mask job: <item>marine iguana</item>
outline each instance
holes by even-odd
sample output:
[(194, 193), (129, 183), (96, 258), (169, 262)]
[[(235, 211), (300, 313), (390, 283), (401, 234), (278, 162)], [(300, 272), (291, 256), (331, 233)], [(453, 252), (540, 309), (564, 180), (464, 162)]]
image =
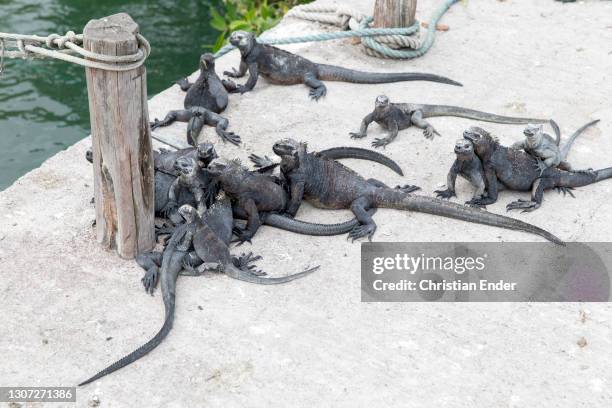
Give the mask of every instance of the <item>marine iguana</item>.
[(315, 63), (305, 58), (272, 46), (258, 43), (253, 33), (242, 31), (236, 31), (231, 34), (229, 41), (232, 45), (238, 48), (241, 54), (241, 61), (239, 69), (231, 72), (225, 70), (224, 75), (234, 78), (244, 77), (248, 70), (249, 78), (245, 85), (238, 85), (230, 92), (234, 93), (238, 92), (242, 94), (252, 90), (255, 86), (260, 75), (275, 84), (286, 85), (304, 84), (310, 87), (310, 97), (316, 101), (325, 95), (327, 91), (323, 81), (338, 81), (365, 84), (375, 84), (422, 80), (462, 86), (459, 82), (437, 75), (424, 73), (371, 73), (352, 70), (335, 66)]
[(391, 103), (388, 97), (380, 94), (375, 101), (375, 109), (363, 119), (359, 131), (350, 133), (351, 138), (363, 138), (367, 136), (367, 128), (373, 121), (390, 132), (388, 136), (383, 138), (376, 138), (372, 143), (372, 147), (384, 147), (393, 141), (397, 136), (399, 131), (406, 129), (413, 125), (423, 130), (424, 137), (430, 139), (439, 134), (432, 125), (424, 119), (433, 117), (446, 116), (465, 118), (488, 122), (509, 124), (546, 123), (549, 119), (540, 119), (503, 116), (454, 106), (401, 103)]
[[(361, 148), (349, 147), (335, 147), (312, 153), (331, 160), (350, 159), (356, 159), (369, 160), (383, 165), (392, 170), (400, 176), (404, 175), (402, 170), (398, 164), (387, 156), (371, 150)], [(262, 157), (254, 154), (250, 154), (249, 158), (254, 165), (254, 167), (262, 171), (266, 171), (271, 170), (281, 164), (280, 162), (277, 163), (273, 161), (267, 155)]]
[[(532, 200), (519, 200), (507, 205), (507, 210), (521, 209), (525, 212), (530, 212), (540, 207), (545, 190), (555, 188), (566, 190), (595, 183), (612, 177), (612, 167), (599, 170), (566, 171), (555, 167), (549, 167), (541, 175), (538, 168), (534, 164), (535, 158), (526, 152), (500, 145), (488, 132), (481, 128), (472, 127), (464, 132), (464, 138), (473, 143), (475, 154), (482, 160), (487, 192), (486, 196), (471, 201), (470, 204), (477, 206), (484, 206), (497, 202), (499, 188), (502, 184), (507, 190), (532, 191)], [(590, 122), (590, 126), (598, 121)], [(581, 130), (585, 129), (589, 126), (583, 126)]]
[[(213, 145), (209, 143), (201, 143), (197, 149), (189, 148), (176, 151), (166, 151), (155, 154), (156, 182), (155, 188), (156, 194), (156, 211), (161, 212), (166, 209), (165, 213), (172, 213), (174, 209), (183, 204), (198, 205), (195, 197), (190, 191), (189, 185), (193, 184), (196, 190), (203, 189), (204, 199), (208, 207), (214, 202), (210, 198), (216, 195), (219, 187), (210, 177), (210, 172), (197, 170), (191, 161), (181, 161), (181, 165), (187, 174), (195, 173), (197, 177), (187, 177), (188, 188), (182, 188), (173, 195), (179, 197), (178, 201), (169, 204), (170, 187), (175, 183), (176, 178), (168, 174), (178, 174), (174, 167), (178, 159), (198, 160), (199, 170), (206, 169), (211, 161), (218, 157)], [(278, 214), (260, 214), (262, 224), (304, 235), (321, 236), (340, 235), (348, 232), (359, 223), (356, 219), (334, 224), (319, 224), (294, 220)], [(400, 167), (394, 161), (379, 153), (359, 148), (339, 147), (321, 151), (319, 154), (338, 159), (349, 158), (356, 158), (376, 161), (403, 175)], [(264, 166), (261, 170), (267, 172), (278, 165), (267, 158), (260, 158), (259, 163)], [(175, 215), (173, 218), (175, 222), (180, 222)], [(275, 182), (281, 183), (278, 179), (270, 178)], [(172, 173), (168, 170), (172, 166)]]
[(285, 190), (271, 176), (250, 171), (241, 165), (240, 161), (234, 160), (227, 162), (217, 161), (212, 161), (207, 170), (214, 180), (231, 199), (233, 203), (234, 215), (239, 218), (248, 220), (246, 230), (235, 231), (240, 242), (250, 241), (261, 225), (262, 219), (259, 213), (283, 213), (287, 203), (287, 196)]
[[(228, 106), (228, 93), (225, 87), (225, 81), (221, 81), (215, 71), (215, 60), (212, 54), (208, 53), (202, 55), (200, 59), (200, 75), (194, 84), (190, 84), (184, 80), (178, 83), (180, 87), (187, 90), (184, 102), (184, 109), (170, 111), (162, 121), (155, 119), (151, 124), (152, 130), (169, 125), (176, 121), (188, 122), (187, 131), (187, 140), (190, 145), (196, 146), (199, 135), (204, 125), (213, 126), (221, 139), (236, 145), (240, 145), (240, 137), (232, 132), (226, 131), (229, 124), (227, 119), (219, 115)], [(231, 81), (226, 84), (233, 90)]]
[(349, 237), (356, 239), (367, 236), (370, 240), (376, 229), (376, 224), (366, 210), (372, 208), (389, 208), (407, 211), (417, 211), (482, 224), (523, 231), (539, 235), (553, 242), (562, 243), (560, 239), (542, 229), (519, 220), (495, 214), (433, 198), (411, 194), (407, 192), (382, 186), (378, 181), (365, 179), (355, 172), (338, 162), (324, 159), (308, 153), (304, 145), (290, 139), (285, 139), (275, 143), (273, 151), (283, 159), (284, 171), (290, 182), (292, 194), (291, 202), (299, 202), (304, 198), (317, 207), (333, 209), (351, 209), (361, 224), (350, 233)]
[(512, 148), (518, 149), (522, 149), (536, 158), (537, 166), (542, 174), (547, 167), (557, 167), (563, 170), (572, 170), (571, 166), (566, 160), (567, 155), (573, 143), (577, 137), (585, 129), (600, 121), (598, 120), (585, 125), (574, 133), (563, 146), (560, 147), (560, 132), (558, 127), (554, 121), (550, 121), (556, 133), (556, 139), (553, 139), (549, 134), (544, 133), (542, 125), (528, 124), (524, 131), (525, 139), (512, 145)]
[[(252, 283), (269, 285), (285, 283), (305, 276), (316, 270), (318, 266), (296, 274), (275, 278), (262, 278), (258, 272), (254, 272), (248, 264), (259, 258), (248, 255), (238, 258), (230, 256), (229, 243), (232, 233), (232, 213), (230, 201), (221, 196), (206, 213), (202, 220), (193, 207), (183, 206), (178, 210), (187, 222), (177, 228), (163, 254), (160, 278), (165, 311), (165, 318), (163, 326), (153, 338), (131, 353), (79, 384), (79, 386), (85, 385), (122, 368), (143, 357), (159, 345), (168, 334), (173, 326), (176, 294), (176, 281), (179, 275), (198, 276), (209, 270), (216, 270), (236, 279)], [(146, 292), (151, 292), (157, 281), (156, 277), (146, 276), (155, 271), (149, 269), (143, 281)], [(188, 252), (192, 245), (194, 249), (193, 253)], [(194, 265), (199, 265), (198, 271), (194, 269)]]
[[(473, 144), (464, 138), (456, 141), (454, 150), (456, 155), (456, 159), (448, 173), (446, 186), (446, 190), (436, 190), (437, 197), (447, 199), (456, 196), (455, 191), (455, 185), (457, 174), (469, 181), (475, 188), (472, 199), (465, 203), (471, 205), (476, 201), (486, 194), (486, 185), (484, 177), (484, 170), (480, 158), (475, 154)], [(595, 123), (589, 123), (576, 131), (570, 138), (564, 147), (566, 155), (575, 139), (589, 126)], [(556, 134), (556, 139), (552, 142), (558, 145), (561, 137), (560, 132), (557, 124), (551, 120), (550, 123)], [(557, 187), (559, 192), (568, 193), (573, 196), (572, 190), (561, 187)], [(505, 189), (504, 184), (498, 183), (497, 190), (500, 191)]]
[[(486, 184), (484, 178), (484, 171), (481, 160), (474, 152), (473, 144), (469, 140), (463, 139), (457, 139), (454, 150), (456, 158), (447, 176), (446, 190), (438, 190), (434, 191), (438, 198), (448, 199), (452, 197), (456, 196), (455, 187), (457, 175), (469, 181), (475, 188), (472, 200), (480, 199), (485, 194), (486, 188)], [(467, 201), (466, 204), (468, 204), (472, 201)]]

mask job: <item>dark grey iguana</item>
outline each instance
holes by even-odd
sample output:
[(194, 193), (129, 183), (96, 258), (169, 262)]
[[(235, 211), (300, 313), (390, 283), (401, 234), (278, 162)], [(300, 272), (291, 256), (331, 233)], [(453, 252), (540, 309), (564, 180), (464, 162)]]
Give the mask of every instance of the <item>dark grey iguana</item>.
[[(278, 278), (264, 278), (248, 264), (260, 258), (247, 255), (238, 258), (230, 256), (229, 247), (233, 224), (231, 203), (221, 196), (206, 213), (202, 220), (193, 207), (183, 206), (178, 211), (186, 218), (186, 223), (177, 228), (163, 254), (163, 259), (160, 272), (154, 268), (148, 269), (143, 281), (146, 292), (152, 292), (158, 278), (152, 275), (159, 273), (165, 310), (165, 319), (162, 328), (152, 339), (134, 351), (78, 385), (85, 385), (126, 366), (146, 355), (161, 343), (173, 327), (176, 292), (176, 281), (179, 275), (198, 276), (207, 271), (213, 270), (224, 273), (232, 278), (252, 283), (269, 285), (285, 283), (305, 276), (315, 271), (318, 267), (311, 268), (302, 272)], [(146, 266), (152, 265), (145, 261)], [(198, 270), (193, 269), (197, 266)]]
[[(484, 177), (484, 172), (481, 161), (474, 151), (473, 145), (469, 140), (463, 139), (457, 139), (454, 150), (456, 158), (447, 176), (446, 190), (435, 190), (437, 197), (447, 199), (456, 196), (456, 190), (455, 190), (457, 175), (469, 181), (471, 185), (475, 188), (472, 198), (473, 201), (479, 199), (486, 193), (486, 185)], [(471, 201), (466, 202), (468, 205)]]
[(429, 81), (461, 86), (458, 82), (441, 76), (424, 73), (371, 73), (352, 70), (335, 66), (315, 63), (307, 59), (284, 50), (268, 45), (258, 43), (253, 33), (242, 31), (237, 31), (232, 33), (229, 40), (231, 44), (237, 47), (242, 55), (239, 70), (227, 71), (223, 75), (239, 79), (249, 73), (249, 78), (245, 85), (237, 85), (231, 92), (245, 93), (252, 90), (255, 86), (260, 75), (264, 77), (271, 83), (286, 85), (305, 84), (311, 88), (310, 95), (312, 99), (317, 100), (326, 94), (326, 87), (322, 81), (338, 81), (365, 84), (376, 84), (418, 80)]
[[(336, 147), (319, 151), (313, 153), (331, 160), (350, 159), (359, 159), (372, 161), (383, 165), (389, 168), (399, 175), (404, 176), (403, 172), (401, 168), (395, 161), (384, 155), (374, 151), (362, 148), (348, 147)], [(254, 154), (250, 154), (249, 158), (253, 163), (255, 168), (259, 171), (269, 171), (281, 164), (273, 161), (267, 156), (262, 157)]]
[(338, 162), (321, 158), (308, 153), (303, 145), (293, 140), (286, 139), (275, 143), (273, 151), (283, 159), (283, 170), (290, 183), (292, 193), (290, 202), (299, 203), (304, 198), (317, 207), (335, 209), (351, 209), (361, 224), (351, 232), (350, 237), (355, 239), (367, 236), (371, 238), (376, 229), (376, 223), (366, 211), (371, 208), (390, 208), (399, 210), (423, 212), (470, 222), (523, 231), (539, 235), (556, 243), (563, 243), (560, 239), (542, 229), (519, 220), (429, 197), (414, 195), (401, 190), (388, 188), (378, 181), (365, 179), (350, 169)]
[[(446, 190), (436, 190), (435, 192), (439, 198), (443, 198), (447, 199), (456, 196), (455, 191), (455, 183), (458, 175), (467, 180), (475, 189), (471, 200), (467, 201), (466, 204), (472, 204), (481, 198), (486, 195), (486, 186), (483, 166), (479, 157), (475, 154), (473, 144), (468, 140), (464, 138), (457, 140), (454, 149), (456, 155), (456, 159), (448, 173), (446, 186)], [(588, 124), (577, 130), (569, 139), (562, 149), (565, 158), (574, 141), (585, 129), (598, 122), (596, 121)], [(560, 129), (552, 119), (550, 123), (556, 134), (556, 139), (546, 135), (551, 143), (558, 145), (561, 138)], [(559, 192), (568, 193), (573, 196), (570, 189), (558, 187)], [(497, 192), (505, 189), (503, 184), (498, 183)]]
[(455, 106), (400, 103), (391, 103), (388, 97), (380, 94), (375, 101), (375, 109), (363, 119), (359, 131), (350, 133), (352, 138), (362, 138), (367, 136), (367, 128), (374, 121), (389, 132), (389, 136), (382, 138), (376, 138), (372, 143), (372, 147), (384, 147), (393, 141), (397, 136), (399, 131), (408, 128), (413, 125), (423, 130), (424, 136), (428, 139), (440, 134), (424, 119), (433, 117), (446, 116), (465, 118), (488, 122), (508, 124), (547, 123), (549, 119), (541, 119), (514, 117), (503, 116)]
[[(218, 187), (208, 171), (203, 171), (217, 155), (212, 144), (204, 143), (199, 145), (198, 149), (190, 148), (172, 152), (166, 151), (155, 155), (156, 177), (156, 207), (165, 214), (171, 214), (173, 222), (181, 222), (173, 212), (182, 204), (188, 204), (195, 206), (202, 202), (197, 200), (191, 190), (198, 192), (197, 197), (204, 195), (206, 204), (210, 206), (213, 202), (208, 198), (217, 194)], [(322, 224), (305, 222), (288, 218), (279, 214), (269, 213), (259, 213), (261, 223), (291, 232), (308, 235), (319, 236), (340, 235), (348, 232), (359, 223), (354, 219), (341, 223), (331, 224)], [(401, 169), (394, 161), (379, 153), (357, 148), (340, 147), (325, 150), (318, 153), (336, 158), (357, 158), (376, 161), (385, 165), (402, 175)], [(264, 165), (263, 171), (268, 171), (278, 165), (267, 159), (261, 159), (260, 164)], [(185, 174), (182, 181), (178, 181), (172, 174), (179, 174), (175, 168), (177, 164)], [(281, 182), (272, 176), (266, 176), (266, 181)], [(182, 183), (187, 188), (178, 188)], [(173, 172), (168, 171), (171, 165)], [(197, 167), (193, 164), (197, 159)]]
[[(464, 137), (473, 143), (475, 152), (481, 161), (483, 166), (487, 191), (485, 196), (470, 202), (470, 204), (477, 206), (484, 206), (495, 203), (501, 186), (508, 190), (532, 192), (531, 200), (519, 200), (507, 205), (508, 210), (519, 209), (526, 211), (532, 211), (540, 207), (545, 190), (556, 188), (564, 191), (598, 182), (612, 177), (612, 167), (599, 170), (566, 171), (555, 167), (547, 168), (542, 174), (535, 164), (536, 160), (533, 156), (521, 150), (506, 147), (501, 145), (486, 130), (476, 127), (472, 127), (464, 132)], [(597, 122), (597, 120), (582, 127), (580, 131)]]
[(187, 142), (193, 146), (197, 145), (199, 135), (204, 125), (213, 126), (221, 139), (236, 145), (240, 145), (240, 137), (232, 132), (227, 131), (229, 124), (228, 120), (220, 115), (228, 105), (228, 93), (223, 82), (219, 78), (215, 71), (215, 60), (212, 54), (208, 53), (202, 55), (200, 59), (200, 75), (194, 84), (190, 84), (184, 80), (179, 82), (181, 89), (188, 90), (183, 103), (185, 109), (170, 111), (162, 121), (156, 119), (151, 124), (151, 129), (154, 130), (160, 127), (167, 126), (176, 121), (187, 122)]

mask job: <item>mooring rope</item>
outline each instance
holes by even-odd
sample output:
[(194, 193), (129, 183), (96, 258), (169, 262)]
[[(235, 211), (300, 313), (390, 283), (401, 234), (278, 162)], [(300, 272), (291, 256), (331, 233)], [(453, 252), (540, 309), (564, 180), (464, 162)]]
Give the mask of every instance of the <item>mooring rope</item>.
[(110, 71), (128, 71), (139, 67), (143, 65), (151, 50), (150, 44), (142, 35), (137, 33), (138, 50), (135, 54), (120, 56), (111, 56), (92, 52), (80, 47), (83, 43), (83, 35), (68, 31), (65, 35), (51, 34), (46, 37), (34, 35), (28, 35), (5, 33), (0, 32), (0, 74), (4, 68), (4, 57), (29, 59), (30, 58), (51, 58), (73, 63), (87, 67)]
[[(273, 45), (332, 40), (355, 37), (361, 38), (365, 53), (372, 56), (383, 58), (406, 59), (416, 58), (425, 54), (432, 46), (435, 40), (436, 28), (439, 21), (449, 8), (460, 0), (445, 0), (433, 14), (430, 20), (426, 36), (422, 40), (415, 37), (419, 31), (420, 23), (416, 20), (412, 26), (404, 28), (370, 28), (373, 18), (346, 7), (338, 6), (323, 6), (315, 4), (296, 6), (288, 12), (286, 16), (341, 27), (345, 31), (340, 31), (277, 39), (258, 38), (258, 42)], [(235, 48), (231, 45), (227, 45), (216, 53), (215, 58), (226, 54)]]

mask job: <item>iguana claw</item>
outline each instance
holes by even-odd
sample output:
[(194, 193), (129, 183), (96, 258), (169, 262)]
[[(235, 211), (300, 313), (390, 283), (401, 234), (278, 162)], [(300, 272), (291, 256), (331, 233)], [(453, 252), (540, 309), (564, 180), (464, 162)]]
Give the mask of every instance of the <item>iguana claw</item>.
[(347, 239), (352, 239), (352, 242), (363, 237), (367, 236), (369, 241), (371, 241), (372, 237), (376, 230), (376, 225), (370, 224), (361, 225), (357, 226), (350, 231)]
[(155, 268), (150, 268), (152, 269), (147, 270), (144, 276), (141, 280), (145, 289), (145, 293), (146, 292), (150, 294), (153, 295), (155, 289), (158, 283), (159, 279), (159, 269)]
[(390, 142), (391, 144), (392, 139), (388, 138), (375, 138), (371, 145), (375, 148), (383, 147), (384, 149)]
[(233, 132), (230, 132), (224, 131), (220, 133), (220, 135), (223, 141), (226, 142), (226, 141), (237, 146), (241, 144), (241, 139), (239, 135), (237, 135)]
[(562, 187), (558, 186), (553, 188), (560, 194), (561, 193), (563, 193), (564, 198), (568, 193), (572, 198), (575, 198), (575, 195), (571, 191), (575, 189), (571, 187)]
[(433, 139), (435, 136), (436, 135), (440, 136), (440, 134), (431, 126), (429, 126), (425, 128), (423, 132), (424, 137), (428, 139)]
[(415, 185), (409, 185), (407, 184), (402, 186), (398, 185), (394, 187), (396, 188), (393, 189), (399, 190), (404, 193), (410, 193), (421, 189), (421, 188)]
[(539, 208), (540, 204), (536, 202), (531, 200), (526, 200), (520, 199), (516, 201), (511, 203), (506, 206), (507, 211), (520, 209), (524, 211), (521, 212), (530, 212), (535, 210)]
[(352, 139), (358, 139), (363, 138), (367, 136), (365, 133), (357, 132), (350, 132), (349, 134)]
[[(444, 189), (446, 190), (435, 190), (434, 193), (436, 193), (437, 198), (448, 199), (449, 199), (452, 197), (456, 197), (456, 193), (453, 191), (449, 189)], [(469, 201), (465, 203), (469, 203)]]

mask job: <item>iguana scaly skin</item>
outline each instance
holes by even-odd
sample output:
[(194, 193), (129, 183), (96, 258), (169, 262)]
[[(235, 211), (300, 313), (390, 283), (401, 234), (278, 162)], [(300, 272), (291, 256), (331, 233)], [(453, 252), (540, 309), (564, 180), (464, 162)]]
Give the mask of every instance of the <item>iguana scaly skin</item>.
[[(383, 165), (392, 170), (400, 176), (404, 175), (400, 166), (394, 161), (387, 156), (371, 150), (353, 147), (336, 147), (314, 152), (318, 155), (332, 160), (349, 159), (359, 159), (372, 161)], [(266, 156), (262, 157), (254, 154), (250, 154), (249, 158), (257, 169), (261, 172), (269, 171), (280, 165), (280, 163), (276, 163)]]
[(546, 119), (541, 119), (514, 117), (503, 116), (455, 106), (400, 103), (391, 103), (388, 97), (380, 94), (375, 101), (375, 109), (363, 119), (359, 131), (350, 133), (352, 138), (363, 138), (367, 136), (367, 128), (374, 121), (389, 132), (389, 136), (382, 138), (376, 138), (372, 143), (372, 147), (384, 147), (393, 141), (397, 136), (399, 131), (414, 126), (423, 129), (425, 138), (432, 138), (439, 134), (432, 125), (424, 119), (441, 116), (459, 117), (481, 121), (505, 124), (515, 124), (544, 123), (550, 121)]
[[(456, 192), (455, 187), (456, 183), (456, 179), (458, 175), (469, 181), (471, 185), (475, 187), (472, 200), (480, 199), (485, 193), (486, 189), (486, 185), (484, 177), (484, 170), (481, 161), (474, 151), (473, 143), (465, 139), (457, 139), (454, 150), (456, 158), (447, 176), (446, 190), (435, 190), (437, 197), (447, 199), (456, 196)], [(469, 200), (466, 204), (472, 203)]]
[[(280, 284), (304, 277), (316, 270), (318, 266), (292, 275), (274, 278), (263, 278), (261, 272), (255, 272), (249, 264), (261, 257), (253, 257), (249, 254), (238, 258), (230, 256), (229, 249), (233, 224), (231, 202), (222, 194), (207, 211), (203, 220), (192, 206), (183, 206), (178, 210), (187, 222), (177, 228), (164, 252), (161, 268), (159, 272), (148, 263), (149, 268), (143, 280), (146, 292), (152, 292), (157, 282), (157, 277), (148, 275), (159, 273), (159, 277), (165, 309), (165, 319), (162, 328), (152, 339), (134, 351), (78, 385), (85, 385), (122, 368), (143, 357), (159, 345), (172, 329), (174, 318), (176, 291), (176, 281), (179, 275), (197, 276), (212, 270), (225, 273), (229, 277), (251, 283), (267, 285)], [(189, 250), (193, 245), (193, 251)]]
[[(178, 200), (169, 198), (171, 187), (175, 185), (179, 173), (175, 167), (178, 160), (184, 165), (184, 159), (195, 160), (200, 170), (207, 168), (211, 161), (218, 157), (213, 145), (209, 143), (201, 143), (197, 149), (192, 147), (175, 151), (154, 152), (155, 162), (155, 187), (156, 213), (165, 215), (173, 213), (174, 209), (186, 204), (193, 206), (198, 206), (198, 202), (190, 190), (191, 182), (187, 181), (187, 188), (181, 188), (173, 193), (173, 198), (178, 196)], [(355, 218), (345, 222), (334, 224), (319, 224), (290, 219), (281, 215), (268, 213), (270, 214), (260, 214), (262, 224), (300, 234), (315, 236), (324, 236), (339, 235), (347, 233), (359, 223)], [(347, 147), (339, 147), (325, 150), (318, 153), (335, 158), (359, 158), (375, 161), (385, 165), (402, 175), (401, 168), (392, 160), (382, 154), (364, 149)], [(217, 193), (218, 187), (210, 178), (210, 174), (206, 171), (199, 171), (194, 184), (196, 190), (203, 189), (204, 197), (207, 206), (212, 205), (214, 197)], [(267, 158), (258, 158), (260, 164), (264, 167), (261, 171), (270, 171), (280, 163), (273, 163)], [(196, 170), (187, 165), (186, 172), (190, 173)]]
[(246, 230), (236, 232), (240, 241), (250, 241), (261, 225), (261, 213), (282, 213), (286, 207), (287, 199), (285, 190), (271, 176), (250, 171), (242, 166), (238, 161), (223, 162), (215, 161), (209, 165), (207, 170), (220, 187), (233, 201), (234, 214), (239, 218), (248, 220)]
[(260, 75), (265, 77), (271, 83), (284, 85), (305, 84), (311, 88), (310, 95), (311, 99), (318, 100), (327, 93), (326, 88), (322, 81), (338, 81), (365, 84), (376, 84), (418, 80), (429, 81), (461, 86), (461, 84), (448, 78), (426, 73), (372, 73), (357, 71), (329, 65), (315, 63), (307, 59), (275, 47), (258, 43), (253, 33), (242, 31), (236, 31), (231, 34), (229, 42), (238, 48), (241, 54), (240, 70), (226, 71), (224, 75), (235, 78), (242, 78), (249, 72), (249, 78), (245, 85), (237, 85), (231, 92), (237, 92), (244, 93), (252, 90), (255, 86)]
[[(176, 282), (179, 274), (183, 269), (183, 259), (188, 253), (195, 230), (195, 226), (192, 222), (188, 222), (176, 228), (165, 250), (164, 249), (161, 271), (153, 268), (147, 270), (148, 273), (159, 273), (162, 287), (162, 297), (164, 302), (165, 312), (165, 318), (163, 326), (153, 338), (143, 345), (131, 353), (79, 384), (79, 386), (85, 385), (122, 368), (137, 360), (147, 354), (159, 345), (168, 334), (172, 327), (174, 319)], [(191, 212), (184, 212), (183, 215), (190, 217)]]
[[(187, 80), (179, 81), (182, 90), (188, 90), (184, 100), (184, 109), (170, 111), (162, 121), (156, 119), (151, 124), (152, 130), (169, 125), (176, 121), (187, 122), (187, 142), (193, 146), (197, 145), (200, 132), (205, 125), (215, 127), (217, 133), (222, 140), (236, 145), (240, 145), (240, 137), (232, 132), (227, 131), (229, 124), (227, 119), (219, 115), (228, 105), (228, 93), (225, 87), (225, 83), (220, 80), (215, 71), (215, 60), (212, 54), (208, 53), (202, 55), (200, 59), (200, 74), (195, 83), (191, 84)], [(230, 81), (227, 86), (232, 86)]]
[(536, 158), (537, 166), (541, 173), (548, 167), (557, 167), (563, 170), (572, 170), (571, 166), (566, 160), (568, 153), (576, 138), (587, 128), (599, 122), (599, 120), (595, 120), (583, 126), (574, 133), (563, 146), (560, 146), (560, 132), (558, 127), (554, 121), (551, 121), (557, 137), (554, 139), (548, 134), (544, 133), (542, 125), (529, 124), (524, 131), (525, 139), (512, 145), (514, 149), (522, 149)]
[(548, 168), (541, 174), (535, 163), (535, 158), (524, 151), (500, 145), (490, 134), (483, 129), (474, 126), (464, 132), (464, 137), (473, 143), (475, 152), (482, 162), (483, 166), (487, 191), (485, 196), (470, 203), (477, 206), (483, 206), (495, 203), (498, 197), (499, 186), (503, 185), (507, 190), (524, 191), (532, 191), (532, 200), (519, 200), (507, 205), (508, 210), (519, 209), (526, 211), (532, 211), (540, 207), (545, 189), (559, 188), (563, 191), (595, 183), (612, 177), (612, 167), (599, 170), (573, 171), (566, 171), (553, 167)]
[(384, 187), (377, 183), (365, 179), (350, 169), (335, 161), (320, 158), (307, 153), (305, 147), (293, 140), (285, 139), (274, 144), (274, 152), (283, 159), (285, 173), (290, 181), (292, 195), (291, 202), (301, 202), (302, 197), (317, 207), (335, 209), (351, 209), (362, 225), (351, 232), (350, 237), (355, 239), (367, 236), (371, 238), (376, 229), (376, 224), (366, 211), (371, 208), (391, 208), (400, 210), (422, 212), (482, 224), (523, 231), (539, 235), (554, 242), (563, 243), (558, 238), (542, 229), (518, 220), (429, 197), (414, 195), (401, 190)]

